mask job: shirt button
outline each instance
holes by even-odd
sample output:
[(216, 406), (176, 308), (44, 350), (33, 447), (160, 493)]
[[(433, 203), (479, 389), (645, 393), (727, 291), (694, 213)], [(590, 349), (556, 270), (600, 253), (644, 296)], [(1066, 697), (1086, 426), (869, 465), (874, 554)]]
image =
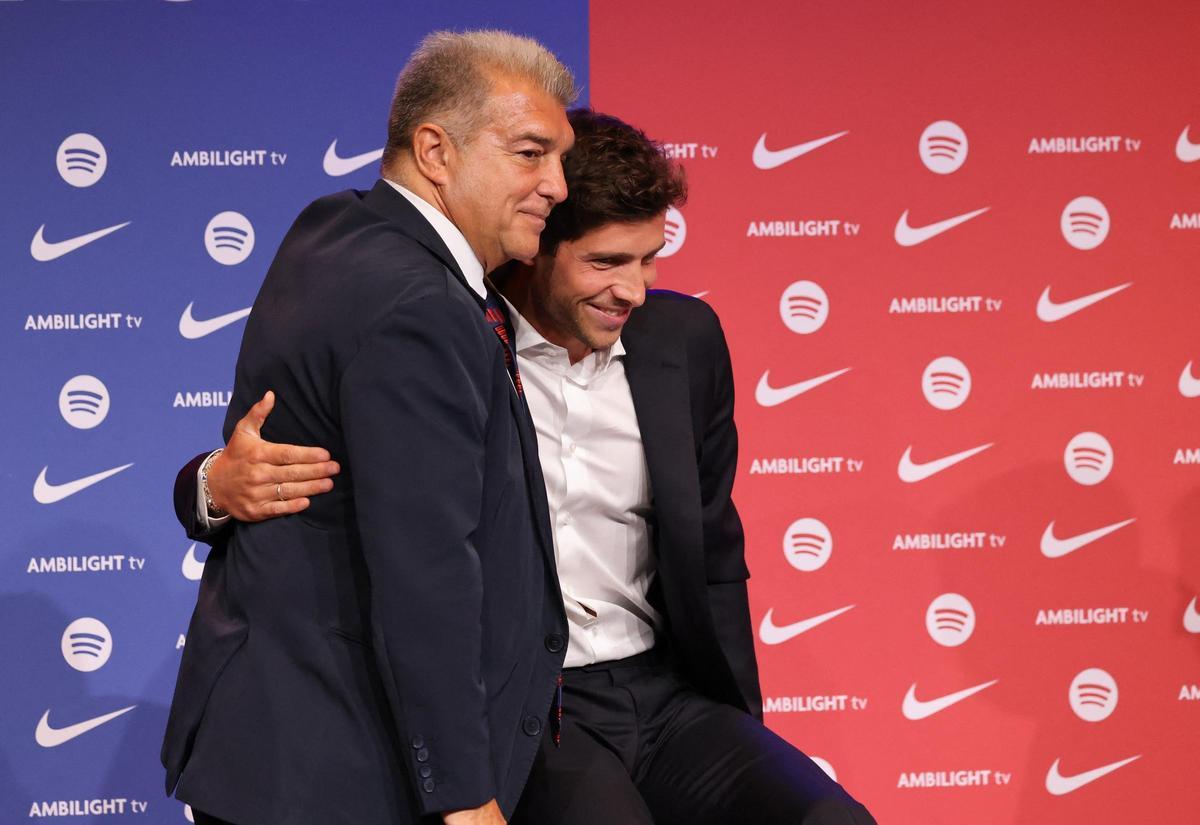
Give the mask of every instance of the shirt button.
[(429, 751), (425, 748), (421, 748), (417, 750), (415, 757), (418, 762), (423, 763), (428, 761), (429, 757)]
[(536, 736), (541, 732), (542, 726), (540, 719), (534, 716), (527, 716), (523, 721), (522, 728), (524, 733), (529, 736)]
[(414, 736), (411, 741), (411, 745), (413, 749), (421, 749), (424, 745), (424, 739), (420, 736)]
[(422, 786), (424, 791), (428, 793), (432, 793), (435, 789), (436, 785), (433, 779), (429, 778), (424, 780)]
[(546, 636), (544, 642), (546, 649), (552, 653), (560, 652), (565, 647), (565, 639), (561, 634), (553, 633)]

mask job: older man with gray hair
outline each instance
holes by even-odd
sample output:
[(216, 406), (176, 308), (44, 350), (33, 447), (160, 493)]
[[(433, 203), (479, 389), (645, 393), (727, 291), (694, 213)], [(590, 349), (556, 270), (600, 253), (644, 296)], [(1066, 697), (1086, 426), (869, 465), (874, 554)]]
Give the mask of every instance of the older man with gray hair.
[[(275, 441), (328, 447), (297, 451), (296, 461), (336, 461), (342, 471), (337, 489), (308, 503), (304, 488), (274, 489), (283, 517), (223, 530), (208, 558), (184, 651), (162, 751), (169, 791), (193, 806), (197, 823), (496, 823), (513, 810), (541, 740), (566, 648), (567, 629), (547, 528), (545, 491), (503, 307), (484, 276), (508, 260), (532, 260), (550, 208), (567, 197), (561, 162), (573, 139), (563, 108), (575, 95), (570, 72), (536, 42), (500, 32), (435, 33), (424, 40), (400, 75), (390, 115), (382, 178), (369, 192), (346, 192), (316, 200), (297, 217), (269, 269), (244, 333), (224, 436), (269, 389), (280, 395), (263, 435)], [(209, 533), (220, 504), (206, 492), (206, 511), (184, 515), (194, 537)], [(217, 479), (226, 469), (218, 450), (184, 472)]]

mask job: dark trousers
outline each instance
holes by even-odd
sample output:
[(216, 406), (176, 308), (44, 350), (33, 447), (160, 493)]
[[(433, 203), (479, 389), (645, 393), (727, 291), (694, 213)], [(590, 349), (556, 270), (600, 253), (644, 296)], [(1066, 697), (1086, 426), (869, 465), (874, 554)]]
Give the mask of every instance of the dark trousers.
[(653, 651), (623, 660), (564, 670), (562, 742), (557, 748), (547, 733), (510, 825), (774, 825), (876, 825), (869, 812), (806, 756), (746, 713), (710, 700), (691, 689), (662, 656)]

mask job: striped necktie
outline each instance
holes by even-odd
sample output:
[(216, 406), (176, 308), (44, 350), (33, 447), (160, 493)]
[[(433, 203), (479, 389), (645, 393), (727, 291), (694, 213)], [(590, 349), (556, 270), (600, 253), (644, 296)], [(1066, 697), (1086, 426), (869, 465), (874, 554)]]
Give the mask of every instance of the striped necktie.
[(485, 318), (491, 326), (502, 344), (506, 366), (518, 395), (523, 397), (523, 388), (513, 349), (506, 315), (501, 301), (498, 295), (489, 285), (486, 292), (485, 307)]

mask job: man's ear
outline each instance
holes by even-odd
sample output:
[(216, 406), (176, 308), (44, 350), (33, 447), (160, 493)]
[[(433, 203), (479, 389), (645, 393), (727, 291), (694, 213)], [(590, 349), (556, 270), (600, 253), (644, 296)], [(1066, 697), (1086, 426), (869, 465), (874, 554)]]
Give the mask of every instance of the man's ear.
[(419, 125), (414, 132), (412, 142), (414, 162), (419, 173), (435, 185), (441, 186), (449, 182), (448, 165), (455, 148), (447, 132), (439, 125), (427, 122)]

